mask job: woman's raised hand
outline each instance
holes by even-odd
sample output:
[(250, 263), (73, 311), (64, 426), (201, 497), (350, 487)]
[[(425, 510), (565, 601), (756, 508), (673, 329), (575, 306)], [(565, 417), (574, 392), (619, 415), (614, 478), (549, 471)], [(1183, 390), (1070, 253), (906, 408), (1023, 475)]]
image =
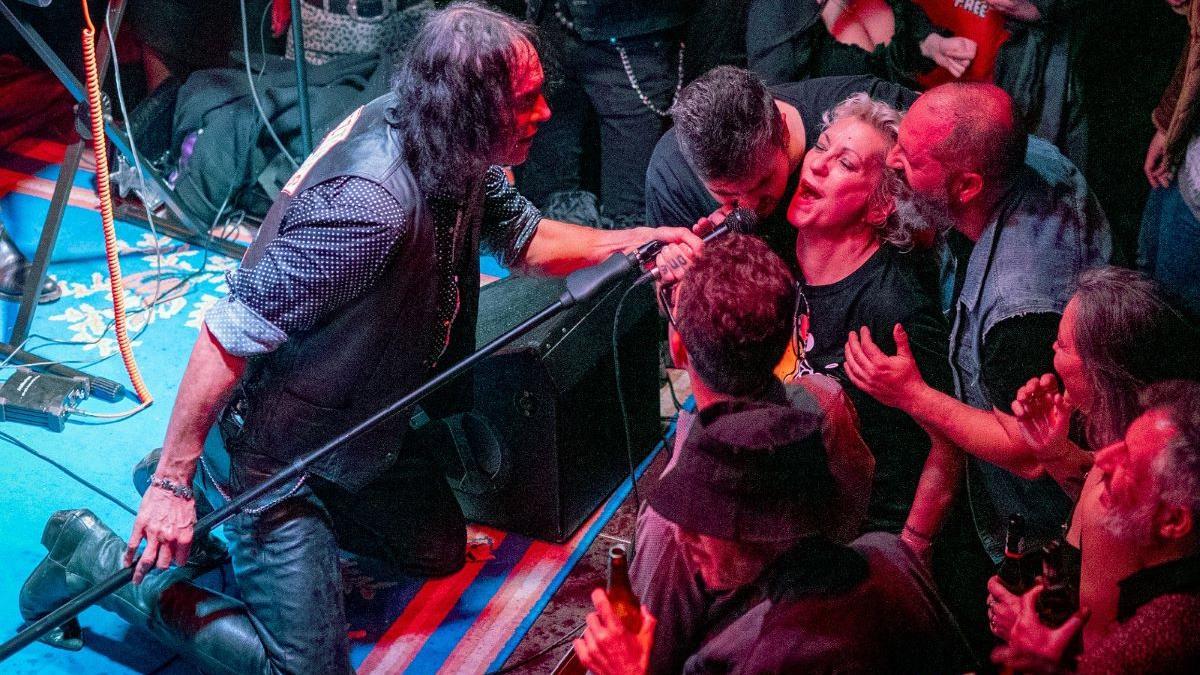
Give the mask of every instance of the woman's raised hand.
[(1061, 391), (1054, 374), (1045, 374), (1038, 378), (1033, 378), (1019, 389), (1012, 407), (1022, 439), (1035, 453), (1040, 462), (1059, 457), (1067, 448), (1070, 420), (1074, 407), (1066, 393)]

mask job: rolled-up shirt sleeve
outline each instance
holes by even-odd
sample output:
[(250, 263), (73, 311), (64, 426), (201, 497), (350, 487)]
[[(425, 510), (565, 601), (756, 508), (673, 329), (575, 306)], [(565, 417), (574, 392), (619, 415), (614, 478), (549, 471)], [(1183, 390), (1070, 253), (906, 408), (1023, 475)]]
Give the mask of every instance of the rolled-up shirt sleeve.
[(358, 297), (379, 279), (406, 230), (408, 219), (405, 209), (386, 189), (368, 180), (354, 177), (337, 177), (302, 191), (288, 208), (277, 236), (270, 242), (257, 262), (227, 275), (229, 294), (206, 313), (205, 324), (225, 350), (236, 356), (247, 357), (274, 351), (291, 336), (310, 328), (323, 317)]
[(483, 247), (495, 256), (504, 267), (511, 267), (520, 260), (536, 232), (538, 224), (542, 217), (540, 210), (514, 188), (509, 182), (501, 166), (491, 166), (486, 174), (483, 222), (481, 228), (481, 240)]

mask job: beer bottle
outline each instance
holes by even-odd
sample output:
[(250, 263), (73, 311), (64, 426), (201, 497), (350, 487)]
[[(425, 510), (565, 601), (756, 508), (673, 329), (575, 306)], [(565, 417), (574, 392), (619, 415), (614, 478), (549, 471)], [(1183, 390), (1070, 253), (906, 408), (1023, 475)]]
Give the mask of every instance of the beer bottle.
[(1024, 551), (1025, 520), (1020, 513), (1014, 513), (1009, 516), (1005, 543), (1004, 558), (996, 572), (1002, 585), (1011, 593), (1015, 595), (1022, 595), (1030, 586), (1023, 565)]
[[(608, 575), (606, 594), (615, 615), (627, 631), (635, 634), (640, 631), (642, 623), (640, 604), (632, 589), (629, 576), (627, 555), (624, 548), (618, 546), (610, 548)], [(552, 675), (583, 675), (587, 671), (572, 648), (563, 657), (552, 671)]]
[(1042, 572), (1043, 590), (1037, 598), (1035, 605), (1040, 621), (1048, 627), (1056, 628), (1064, 624), (1078, 609), (1078, 599), (1076, 591), (1064, 572), (1064, 562), (1061, 542), (1054, 540), (1045, 545), (1043, 549)]
[(608, 580), (606, 593), (613, 611), (627, 631), (636, 635), (641, 630), (642, 618), (640, 604), (632, 589), (629, 575), (628, 560), (625, 549), (619, 546), (610, 548), (609, 559)]

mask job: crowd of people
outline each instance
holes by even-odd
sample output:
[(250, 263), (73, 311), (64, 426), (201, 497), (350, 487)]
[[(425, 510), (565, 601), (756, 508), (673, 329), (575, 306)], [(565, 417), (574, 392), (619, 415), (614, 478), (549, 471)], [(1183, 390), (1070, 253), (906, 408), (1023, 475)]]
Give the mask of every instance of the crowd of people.
[[(870, 75), (780, 81), (737, 67), (717, 67), (684, 87), (671, 110), (674, 123), (655, 148), (646, 179), (647, 224), (710, 226), (736, 205), (751, 206), (762, 216), (761, 240), (711, 242), (662, 295), (670, 318), (671, 355), (696, 385), (696, 418), (681, 426), (674, 454), (639, 515), (632, 580), (654, 627), (629, 635), (601, 602), (575, 647), (594, 672), (964, 672), (997, 665), (1018, 672), (1186, 672), (1200, 663), (1200, 641), (1195, 636), (1200, 540), (1189, 523), (1200, 498), (1200, 447), (1195, 444), (1200, 376), (1200, 338), (1194, 316), (1193, 215), (1187, 207), (1187, 142), (1195, 135), (1191, 46), (1153, 119), (1158, 130), (1144, 168), (1155, 191), (1146, 211), (1138, 271), (1114, 266), (1110, 227), (1068, 145), (1037, 136), (1016, 96), (991, 83), (948, 83), (920, 93)], [(1019, 515), (1026, 570), (1047, 546), (1061, 552), (1075, 611), (1048, 626), (1038, 607), (1049, 576), (1020, 593), (996, 577), (1014, 515)], [(846, 538), (840, 505), (856, 503), (867, 505), (855, 537)], [(805, 425), (788, 421), (827, 385), (835, 391)], [(820, 433), (831, 418), (855, 420), (856, 435)], [(783, 360), (750, 360), (747, 352), (778, 354), (783, 336)]]
[[(127, 541), (85, 509), (56, 512), (42, 535), (48, 553), (21, 588), (21, 612), (31, 622), (124, 565), (134, 565), (134, 583), (101, 602), (210, 672), (351, 673), (337, 556), (345, 548), (409, 575), (444, 576), (464, 565), (464, 519), (439, 468), (439, 448), (416, 420), (469, 407), (469, 379), (393, 418), (257, 501), (230, 522), (228, 551), (214, 538), (192, 541), (197, 514), (262, 482), (474, 350), (481, 246), (516, 271), (561, 275), (658, 240), (659, 294), (671, 360), (690, 375), (696, 412), (681, 413), (673, 450), (638, 514), (631, 578), (645, 618), (638, 633), (625, 628), (601, 592), (574, 649), (594, 673), (973, 672), (996, 666), (1018, 672), (1188, 672), (1200, 662), (1200, 337), (1192, 312), (1200, 285), (1187, 271), (1197, 255), (1175, 209), (1146, 235), (1143, 272), (1114, 266), (1110, 224), (1065, 141), (1079, 130), (1065, 112), (1046, 134), (1047, 104), (1031, 110), (1011, 86), (957, 80), (919, 91), (910, 76), (938, 65), (956, 77), (974, 56), (975, 42), (934, 32), (918, 4), (890, 0), (896, 36), (863, 46), (876, 24), (864, 23), (855, 47), (834, 39), (836, 21), (815, 10), (757, 54), (750, 68), (722, 64), (683, 83), (689, 2), (547, 2), (529, 3), (529, 19), (563, 60), (565, 115), (544, 95), (541, 46), (531, 25), (471, 2), (434, 12), (408, 47), (387, 95), (359, 109), (329, 133), (282, 190), (222, 299), (207, 314), (178, 393), (163, 447), (136, 467), (135, 481), (145, 497)], [(1191, 44), (1158, 113), (1145, 173), (1158, 186), (1146, 225), (1174, 199), (1189, 209), (1196, 68)], [(600, 114), (601, 200), (614, 227), (590, 227), (554, 219), (538, 205), (578, 181), (584, 99)], [(1063, 2), (995, 1), (1025, 40), (1069, 18)], [(191, 579), (231, 556), (240, 599), (199, 587)], [(700, 240), (738, 206), (758, 213), (758, 232)], [(79, 625), (69, 623), (44, 639), (64, 649), (83, 646)], [(754, 2), (756, 27), (776, 3)], [(1019, 564), (1018, 585), (996, 569)], [(224, 442), (204, 444), (214, 425)]]

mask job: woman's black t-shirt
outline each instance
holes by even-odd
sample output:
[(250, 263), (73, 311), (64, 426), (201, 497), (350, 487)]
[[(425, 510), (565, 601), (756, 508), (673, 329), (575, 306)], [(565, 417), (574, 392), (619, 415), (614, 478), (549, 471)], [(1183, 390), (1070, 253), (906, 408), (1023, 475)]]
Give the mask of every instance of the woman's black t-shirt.
[(905, 413), (882, 404), (854, 386), (844, 372), (844, 351), (849, 332), (867, 326), (875, 343), (888, 354), (895, 354), (893, 327), (898, 322), (906, 329), (920, 373), (929, 385), (943, 392), (952, 392), (953, 384), (948, 358), (948, 326), (936, 300), (920, 281), (916, 271), (930, 259), (918, 253), (903, 253), (886, 243), (856, 271), (836, 283), (819, 286), (804, 285), (800, 311), (809, 315), (798, 322), (805, 358), (797, 365), (798, 374), (820, 371), (840, 381), (857, 409), (862, 437), (877, 459), (874, 486), (868, 512), (868, 530), (900, 531), (907, 517), (930, 446), (929, 436)]

